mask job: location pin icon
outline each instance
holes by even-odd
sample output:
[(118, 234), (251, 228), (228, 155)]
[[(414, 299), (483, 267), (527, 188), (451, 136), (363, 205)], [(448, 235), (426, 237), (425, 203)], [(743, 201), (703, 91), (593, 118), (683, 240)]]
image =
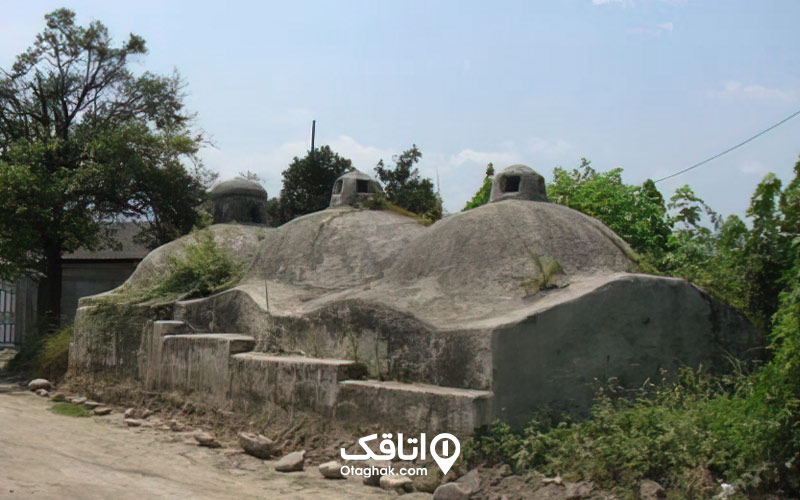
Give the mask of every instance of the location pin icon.
[[(442, 433), (433, 438), (430, 444), (430, 454), (442, 471), (442, 473), (446, 475), (460, 454), (460, 442), (456, 437), (448, 433)], [(436, 447), (437, 442), (444, 440), (442, 446), (443, 456), (438, 455)], [(454, 450), (452, 454), (447, 456), (450, 452), (449, 447), (450, 442), (452, 442)]]

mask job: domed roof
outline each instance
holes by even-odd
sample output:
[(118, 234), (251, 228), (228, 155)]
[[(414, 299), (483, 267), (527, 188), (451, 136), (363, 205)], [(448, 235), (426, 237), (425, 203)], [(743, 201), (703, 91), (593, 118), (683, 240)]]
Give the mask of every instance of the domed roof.
[(224, 196), (236, 195), (253, 196), (263, 198), (267, 198), (267, 191), (258, 183), (241, 177), (237, 177), (223, 182), (214, 187), (211, 191), (211, 195), (212, 199)]
[(465, 289), (479, 287), (488, 293), (497, 288), (519, 288), (519, 277), (530, 274), (534, 258), (546, 263), (557, 262), (565, 277), (585, 276), (630, 271), (633, 266), (633, 252), (623, 240), (599, 221), (567, 207), (553, 203), (522, 200), (508, 200), (486, 205), (442, 219), (411, 241), (397, 257), (387, 275), (405, 282), (434, 277), (447, 289)]
[(358, 170), (353, 170), (346, 173), (341, 176), (337, 179), (357, 179), (361, 180), (376, 181), (372, 177)]
[(503, 170), (494, 177), (490, 196), (490, 202), (495, 202), (509, 199), (513, 199), (535, 201), (548, 201), (544, 178), (539, 174), (528, 166), (520, 164), (516, 164), (510, 166)]

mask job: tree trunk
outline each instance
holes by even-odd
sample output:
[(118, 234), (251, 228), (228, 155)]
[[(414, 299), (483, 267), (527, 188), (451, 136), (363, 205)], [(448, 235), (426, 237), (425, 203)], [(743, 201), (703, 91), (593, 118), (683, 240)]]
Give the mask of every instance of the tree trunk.
[(39, 319), (44, 321), (44, 325), (47, 331), (51, 331), (55, 330), (60, 326), (61, 314), (62, 269), (61, 250), (61, 246), (60, 242), (49, 242), (46, 246), (45, 250), (46, 262), (46, 276), (40, 281), (38, 291), (38, 303)]

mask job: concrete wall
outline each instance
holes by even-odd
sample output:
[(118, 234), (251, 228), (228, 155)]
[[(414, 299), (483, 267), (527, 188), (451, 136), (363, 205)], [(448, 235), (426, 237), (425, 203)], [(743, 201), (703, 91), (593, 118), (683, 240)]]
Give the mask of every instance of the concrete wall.
[(757, 349), (759, 336), (752, 326), (730, 307), (712, 300), (708, 295), (684, 280), (644, 275), (628, 275), (589, 293), (536, 314), (516, 324), (499, 329), (493, 336), (495, 416), (517, 427), (523, 426), (538, 411), (555, 411), (586, 415), (597, 385), (613, 377), (625, 388), (641, 387), (648, 379), (653, 382), (660, 381), (662, 368), (673, 377), (682, 366), (729, 369), (726, 354), (745, 360), (763, 356), (763, 349)]
[(235, 334), (195, 334), (191, 335), (168, 335), (163, 337), (163, 344), (161, 348), (161, 372), (159, 385), (164, 389), (177, 389), (185, 391), (200, 391), (207, 395), (210, 400), (223, 406), (228, 403), (230, 383), (230, 366), (231, 355), (252, 350), (255, 343), (252, 337)]

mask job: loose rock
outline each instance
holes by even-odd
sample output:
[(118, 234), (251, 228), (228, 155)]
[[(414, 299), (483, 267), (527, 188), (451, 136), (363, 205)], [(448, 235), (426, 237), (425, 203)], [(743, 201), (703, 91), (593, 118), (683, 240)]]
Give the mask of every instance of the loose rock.
[(304, 459), (305, 451), (292, 452), (286, 455), (279, 460), (275, 465), (275, 471), (285, 472), (302, 471), (304, 466)]
[(150, 409), (146, 409), (142, 411), (141, 416), (142, 419), (146, 419), (153, 415), (153, 411), (150, 410)]
[(169, 423), (169, 425), (170, 429), (175, 432), (181, 432), (185, 430), (185, 425), (178, 421), (174, 420)]
[(579, 500), (592, 498), (594, 491), (594, 484), (591, 482), (582, 481), (575, 483), (569, 483), (566, 485), (565, 492), (566, 500)]
[(666, 493), (663, 487), (658, 483), (654, 481), (650, 480), (642, 480), (640, 483), (640, 496), (641, 500), (656, 500), (666, 498)]
[(401, 492), (409, 492), (413, 491), (412, 480), (406, 476), (396, 475), (385, 475), (380, 478), (379, 483), (380, 487), (383, 489)]
[(128, 418), (124, 418), (124, 423), (129, 427), (139, 427), (142, 425), (142, 421), (137, 419)]
[(134, 414), (135, 410), (136, 409), (132, 407), (127, 409), (126, 409), (124, 413), (124, 418), (132, 418)]
[(242, 432), (238, 434), (239, 439), (239, 443), (243, 450), (248, 454), (255, 457), (265, 459), (270, 457), (273, 452), (275, 443), (267, 437), (260, 434)]
[(89, 400), (83, 403), (85, 407), (90, 408), (88, 409), (93, 409), (97, 408), (101, 406), (101, 403), (95, 401)]
[(344, 475), (341, 473), (341, 469), (342, 465), (337, 461), (330, 461), (319, 465), (318, 468), (323, 477), (327, 479), (344, 479)]
[(69, 399), (70, 402), (76, 404), (82, 404), (86, 402), (88, 398), (84, 397), (73, 397)]
[(34, 391), (41, 389), (49, 390), (52, 389), (52, 383), (45, 379), (34, 379), (28, 383), (29, 390)]
[(66, 401), (66, 397), (64, 393), (60, 392), (56, 392), (51, 395), (51, 401), (56, 402), (62, 402)]
[(450, 482), (437, 487), (433, 494), (433, 500), (467, 500), (471, 497), (472, 492), (468, 486), (455, 482)]
[(108, 407), (98, 407), (93, 410), (93, 414), (97, 416), (104, 416), (108, 415), (113, 412), (112, 408)]
[(221, 443), (219, 443), (214, 435), (208, 432), (199, 432), (193, 436), (200, 446), (212, 448), (218, 448), (222, 446)]
[(45, 389), (39, 389), (35, 391), (35, 394), (41, 397), (47, 397), (49, 396), (49, 392)]

